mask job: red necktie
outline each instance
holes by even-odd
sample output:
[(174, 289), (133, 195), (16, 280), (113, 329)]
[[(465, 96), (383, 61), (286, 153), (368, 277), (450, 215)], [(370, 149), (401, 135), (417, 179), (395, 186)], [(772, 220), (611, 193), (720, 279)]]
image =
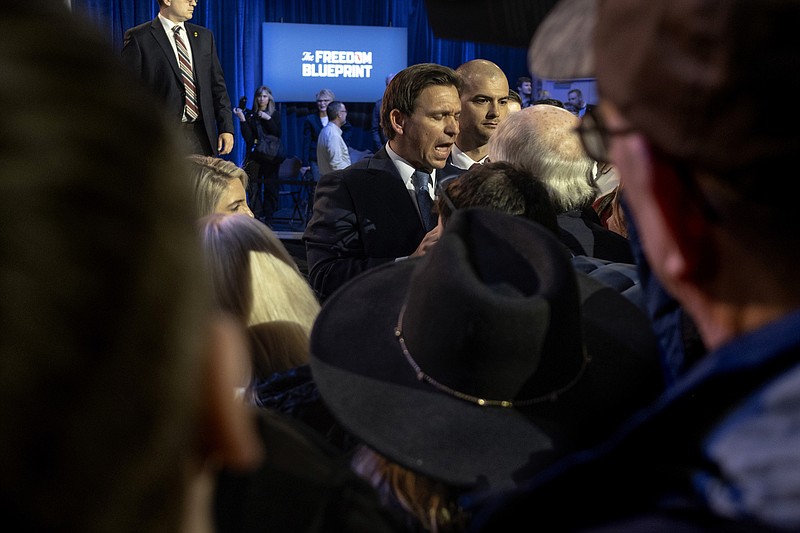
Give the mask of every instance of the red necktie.
[(180, 69), (185, 88), (185, 106), (184, 111), (185, 115), (189, 121), (193, 121), (197, 119), (199, 115), (199, 109), (197, 103), (196, 91), (193, 79), (191, 62), (186, 45), (180, 35), (181, 26), (175, 25), (173, 29), (178, 52)]

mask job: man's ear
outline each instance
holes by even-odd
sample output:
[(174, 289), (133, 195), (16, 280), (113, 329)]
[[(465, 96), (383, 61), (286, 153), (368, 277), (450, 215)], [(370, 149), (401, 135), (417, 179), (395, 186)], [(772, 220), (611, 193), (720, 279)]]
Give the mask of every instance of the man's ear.
[(652, 184), (654, 197), (662, 218), (675, 246), (675, 250), (665, 266), (675, 278), (694, 283), (699, 283), (709, 279), (717, 267), (717, 257), (712, 236), (712, 222), (708, 218), (704, 204), (694, 177), (687, 168), (682, 169), (667, 158), (651, 149), (651, 160), (653, 175)]
[(389, 115), (390, 120), (392, 128), (397, 134), (401, 135), (404, 133), (404, 129), (406, 118), (404, 114), (397, 109), (392, 109)]
[(214, 463), (235, 469), (246, 469), (256, 467), (259, 463), (263, 452), (252, 412), (236, 394), (236, 390), (241, 384), (242, 369), (249, 365), (248, 347), (242, 330), (238, 323), (229, 317), (217, 316), (212, 319), (207, 344), (206, 371), (203, 394), (205, 405), (201, 437), (208, 459)]

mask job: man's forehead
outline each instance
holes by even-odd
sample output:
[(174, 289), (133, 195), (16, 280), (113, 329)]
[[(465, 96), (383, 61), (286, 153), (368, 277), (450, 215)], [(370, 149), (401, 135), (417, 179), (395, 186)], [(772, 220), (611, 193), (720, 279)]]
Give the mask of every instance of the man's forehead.
[(455, 95), (457, 100), (459, 93), (456, 87), (452, 85), (430, 85), (421, 90), (416, 100), (418, 103), (420, 100), (443, 99), (447, 99)]
[(465, 91), (471, 90), (475, 91), (485, 87), (494, 86), (503, 86), (508, 87), (508, 81), (504, 74), (493, 73), (489, 75), (482, 74), (462, 77), (462, 90)]

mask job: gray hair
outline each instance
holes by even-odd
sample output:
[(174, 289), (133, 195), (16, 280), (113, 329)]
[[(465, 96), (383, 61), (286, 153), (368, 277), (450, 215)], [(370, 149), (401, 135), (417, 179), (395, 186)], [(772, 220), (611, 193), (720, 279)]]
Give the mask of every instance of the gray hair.
[(558, 107), (538, 104), (509, 115), (499, 126), (489, 142), (488, 156), (491, 161), (506, 161), (530, 173), (542, 181), (547, 188), (558, 213), (586, 207), (592, 203), (598, 194), (592, 176), (594, 161), (586, 155), (576, 131), (578, 119), (568, 111)]

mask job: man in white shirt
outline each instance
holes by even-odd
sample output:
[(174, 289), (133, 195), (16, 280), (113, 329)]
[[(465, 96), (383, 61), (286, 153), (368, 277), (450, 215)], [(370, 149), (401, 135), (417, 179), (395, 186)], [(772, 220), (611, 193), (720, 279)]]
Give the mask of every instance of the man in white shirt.
[(328, 105), (327, 110), (328, 122), (319, 134), (317, 145), (317, 160), (321, 175), (348, 167), (351, 163), (349, 152), (342, 134), (342, 127), (346, 121), (347, 111), (344, 103), (340, 101), (334, 101)]

